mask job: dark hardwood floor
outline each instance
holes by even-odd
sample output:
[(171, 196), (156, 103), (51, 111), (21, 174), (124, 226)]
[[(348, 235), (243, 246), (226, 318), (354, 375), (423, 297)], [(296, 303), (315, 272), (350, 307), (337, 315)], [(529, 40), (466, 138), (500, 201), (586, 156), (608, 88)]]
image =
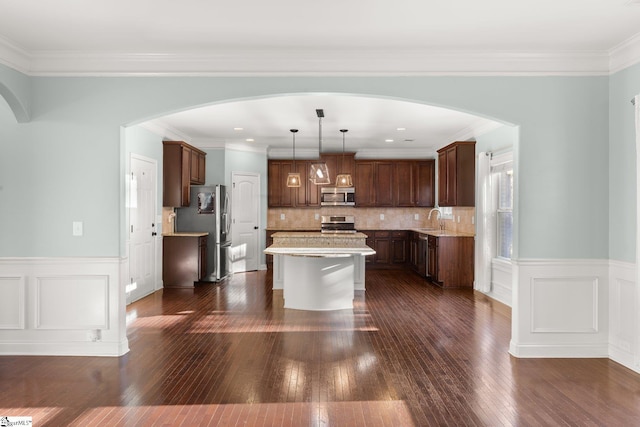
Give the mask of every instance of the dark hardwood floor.
[(283, 309), (282, 292), (272, 292), (270, 272), (240, 273), (222, 284), (161, 291), (127, 307), (130, 353), (120, 358), (78, 357), (0, 357), (0, 416), (32, 416), (35, 426), (200, 426), (466, 426), (640, 426), (640, 375), (606, 359), (517, 359), (509, 356), (510, 309), (467, 290), (443, 290), (428, 284), (409, 271), (367, 271), (367, 292), (358, 296), (353, 310), (310, 312)]

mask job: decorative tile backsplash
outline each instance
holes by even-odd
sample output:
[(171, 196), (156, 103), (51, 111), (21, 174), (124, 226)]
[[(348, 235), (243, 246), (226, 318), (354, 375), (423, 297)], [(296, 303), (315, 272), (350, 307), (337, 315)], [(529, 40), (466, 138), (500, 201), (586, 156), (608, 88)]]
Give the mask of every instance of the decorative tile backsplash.
[[(276, 208), (268, 209), (267, 228), (278, 230), (320, 230), (321, 215), (355, 215), (355, 226), (357, 230), (402, 230), (416, 228), (438, 228), (437, 213), (432, 214), (431, 220), (427, 219), (431, 208), (359, 208), (337, 207), (323, 207), (318, 209), (302, 208)], [(475, 234), (475, 226), (474, 222), (475, 208), (471, 207), (453, 207), (453, 219), (444, 220), (445, 229), (453, 231)]]

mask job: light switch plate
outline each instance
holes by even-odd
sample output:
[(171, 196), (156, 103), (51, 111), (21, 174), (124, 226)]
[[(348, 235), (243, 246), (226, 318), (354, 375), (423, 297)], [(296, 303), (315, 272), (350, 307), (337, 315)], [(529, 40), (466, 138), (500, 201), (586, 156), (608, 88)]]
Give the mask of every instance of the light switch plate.
[(82, 236), (83, 234), (83, 223), (80, 221), (74, 221), (73, 224), (73, 233), (72, 231), (73, 236)]

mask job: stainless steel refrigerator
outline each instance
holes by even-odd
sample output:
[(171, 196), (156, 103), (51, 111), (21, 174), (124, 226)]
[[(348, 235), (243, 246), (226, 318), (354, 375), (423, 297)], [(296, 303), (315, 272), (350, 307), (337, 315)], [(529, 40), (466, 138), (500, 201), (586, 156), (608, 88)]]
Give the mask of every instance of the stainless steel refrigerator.
[(229, 194), (225, 185), (216, 185), (214, 186), (191, 186), (191, 206), (182, 208), (178, 208), (176, 213), (177, 223), (177, 232), (208, 232), (207, 249), (207, 275), (204, 281), (218, 282), (230, 274), (231, 223)]

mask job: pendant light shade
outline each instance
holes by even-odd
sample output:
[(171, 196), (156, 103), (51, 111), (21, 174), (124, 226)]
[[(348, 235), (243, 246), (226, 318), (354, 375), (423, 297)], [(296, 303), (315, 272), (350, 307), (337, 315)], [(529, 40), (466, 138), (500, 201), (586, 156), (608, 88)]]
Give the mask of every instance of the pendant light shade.
[[(336, 187), (353, 187), (353, 183), (352, 176), (347, 173), (339, 173), (336, 178)], [(342, 167), (344, 172), (345, 163), (344, 159), (345, 147), (345, 135), (348, 130), (346, 129), (340, 129), (340, 132), (342, 132), (343, 138), (343, 146)]]
[[(309, 177), (310, 181), (317, 185), (321, 185), (330, 184), (330, 180), (328, 168), (326, 162), (318, 161), (310, 164)], [(321, 155), (322, 149), (322, 119), (324, 116), (324, 111), (321, 109), (317, 109), (316, 113), (319, 119), (319, 155)]]
[(295, 135), (298, 131), (298, 129), (289, 129), (293, 136), (293, 144), (292, 142), (293, 150), (293, 172), (288, 173), (287, 180), (287, 187), (301, 187), (301, 182), (300, 173), (296, 172), (295, 153)]

